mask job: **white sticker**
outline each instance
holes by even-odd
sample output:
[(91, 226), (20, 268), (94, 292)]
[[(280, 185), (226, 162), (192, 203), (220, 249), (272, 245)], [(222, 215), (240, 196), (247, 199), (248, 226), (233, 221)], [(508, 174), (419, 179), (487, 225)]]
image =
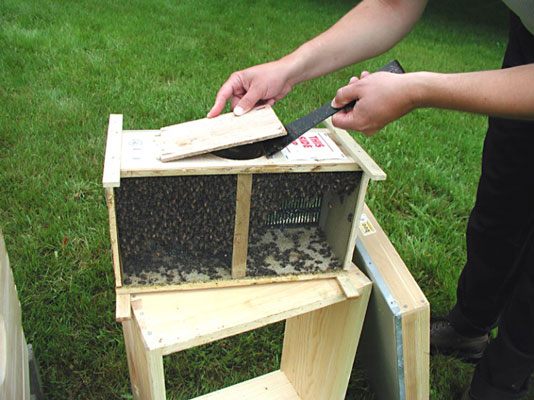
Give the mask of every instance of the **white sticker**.
[(309, 131), (294, 141), (281, 151), (283, 155), (287, 160), (329, 160), (344, 159), (347, 157), (344, 154), (334, 142), (325, 132)]
[(128, 158), (134, 160), (139, 160), (143, 158), (143, 153), (144, 147), (143, 142), (141, 139), (135, 138), (128, 141)]
[(363, 235), (364, 236), (366, 236), (376, 233), (376, 230), (369, 219), (365, 213), (361, 213), (360, 224), (360, 229)]

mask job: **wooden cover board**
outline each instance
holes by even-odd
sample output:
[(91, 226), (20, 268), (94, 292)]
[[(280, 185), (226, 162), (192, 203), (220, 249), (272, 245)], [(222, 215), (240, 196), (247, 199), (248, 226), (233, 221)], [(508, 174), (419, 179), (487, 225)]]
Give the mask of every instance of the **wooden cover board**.
[(160, 160), (166, 162), (245, 144), (285, 135), (286, 130), (270, 106), (266, 105), (256, 108), (241, 116), (237, 117), (232, 113), (223, 114), (215, 118), (206, 118), (161, 128), (159, 141), (161, 148)]

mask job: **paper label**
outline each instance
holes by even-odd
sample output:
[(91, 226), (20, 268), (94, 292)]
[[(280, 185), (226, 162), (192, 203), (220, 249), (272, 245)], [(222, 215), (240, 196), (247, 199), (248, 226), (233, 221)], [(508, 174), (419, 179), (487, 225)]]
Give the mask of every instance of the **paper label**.
[(144, 145), (142, 140), (137, 138), (132, 138), (134, 139), (130, 139), (127, 143), (127, 151), (128, 153), (126, 157), (129, 159), (134, 160), (139, 160), (143, 158), (144, 154)]
[(286, 147), (282, 151), (283, 156), (288, 160), (328, 160), (345, 159), (346, 157), (333, 140), (329, 138), (326, 132), (309, 131), (301, 136)]
[(360, 229), (363, 235), (364, 236), (366, 236), (376, 233), (376, 230), (369, 219), (365, 213), (361, 213), (360, 224)]

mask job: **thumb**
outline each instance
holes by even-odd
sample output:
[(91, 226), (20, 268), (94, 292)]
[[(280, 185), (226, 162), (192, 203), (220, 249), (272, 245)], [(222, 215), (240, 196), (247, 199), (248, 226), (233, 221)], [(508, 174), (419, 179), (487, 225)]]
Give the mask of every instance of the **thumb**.
[(240, 115), (244, 114), (254, 107), (262, 97), (258, 89), (250, 88), (249, 90), (241, 99), (236, 105), (233, 111), (236, 116), (240, 116)]

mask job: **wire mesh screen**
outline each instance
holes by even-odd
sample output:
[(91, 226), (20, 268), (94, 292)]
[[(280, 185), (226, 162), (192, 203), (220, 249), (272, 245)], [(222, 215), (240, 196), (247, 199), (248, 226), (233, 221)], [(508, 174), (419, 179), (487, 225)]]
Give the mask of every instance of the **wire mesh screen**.
[(265, 223), (266, 226), (274, 226), (278, 227), (291, 226), (295, 226), (315, 225), (319, 223), (322, 199), (321, 197), (315, 197), (311, 199), (302, 198), (300, 199), (293, 199), (282, 202), (279, 209), (276, 210), (267, 216)]

